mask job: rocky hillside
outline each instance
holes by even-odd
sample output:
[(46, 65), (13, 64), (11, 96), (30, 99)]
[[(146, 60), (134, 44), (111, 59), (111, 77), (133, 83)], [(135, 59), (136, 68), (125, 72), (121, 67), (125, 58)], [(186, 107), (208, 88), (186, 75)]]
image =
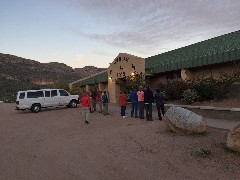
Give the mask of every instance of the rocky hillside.
[(60, 85), (65, 85), (71, 82), (95, 73), (105, 70), (105, 68), (99, 68), (92, 66), (87, 66), (82, 68), (78, 68), (74, 69), (67, 65), (62, 63), (53, 62), (49, 63), (41, 63), (36, 61), (15, 56), (6, 54), (0, 54), (0, 101), (7, 96), (15, 96), (15, 93), (20, 90), (32, 89), (43, 88), (51, 88), (56, 87)]

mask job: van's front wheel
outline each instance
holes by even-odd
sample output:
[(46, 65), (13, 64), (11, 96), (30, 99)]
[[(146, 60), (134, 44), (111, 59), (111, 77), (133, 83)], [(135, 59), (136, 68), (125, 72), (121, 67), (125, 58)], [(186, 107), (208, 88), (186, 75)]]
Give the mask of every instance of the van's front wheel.
[(39, 104), (33, 104), (31, 108), (31, 111), (35, 113), (38, 113), (41, 109), (41, 105)]

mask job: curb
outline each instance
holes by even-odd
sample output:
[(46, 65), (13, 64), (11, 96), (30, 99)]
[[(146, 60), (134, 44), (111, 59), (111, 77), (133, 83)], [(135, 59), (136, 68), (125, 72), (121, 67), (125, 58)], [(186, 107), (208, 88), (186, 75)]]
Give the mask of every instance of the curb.
[(240, 112), (240, 108), (229, 108), (221, 107), (205, 106), (199, 106), (183, 105), (179, 105), (169, 104), (165, 104), (166, 108), (167, 107), (175, 106), (185, 108), (199, 109), (208, 110), (223, 111), (229, 111)]

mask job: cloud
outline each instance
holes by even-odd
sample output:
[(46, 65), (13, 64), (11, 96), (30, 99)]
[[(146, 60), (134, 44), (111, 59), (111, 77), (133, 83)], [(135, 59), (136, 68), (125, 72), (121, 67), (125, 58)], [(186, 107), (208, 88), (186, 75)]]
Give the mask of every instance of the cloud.
[(119, 0), (114, 1), (110, 0), (91, 0), (81, 1), (73, 0), (71, 1), (65, 1), (69, 7), (88, 14), (91, 20), (96, 23), (96, 29), (105, 29), (105, 32), (92, 32), (81, 30), (76, 27), (71, 30), (73, 32), (79, 35), (97, 42), (109, 44), (119, 48), (126, 49), (138, 53), (148, 55), (156, 51), (171, 50), (177, 44), (187, 45), (233, 31), (240, 29), (240, 20), (239, 22), (240, 13), (239, 9), (240, 5), (240, 0), (185, 0), (151, 0), (147, 1), (143, 0), (129, 0), (126, 2)]

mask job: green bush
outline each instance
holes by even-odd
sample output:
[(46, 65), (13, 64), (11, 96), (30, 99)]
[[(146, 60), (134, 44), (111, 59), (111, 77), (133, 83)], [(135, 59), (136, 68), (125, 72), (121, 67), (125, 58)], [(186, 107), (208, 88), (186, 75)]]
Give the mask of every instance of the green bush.
[(189, 82), (180, 81), (176, 80), (169, 80), (165, 83), (162, 83), (159, 85), (162, 92), (165, 92), (166, 98), (166, 99), (170, 100), (174, 100), (181, 99), (182, 97), (182, 93), (186, 90), (190, 88), (191, 88), (192, 84)]
[(211, 73), (205, 74), (201, 77), (199, 77), (193, 81), (185, 81), (173, 80), (169, 80), (165, 83), (161, 83), (159, 84), (159, 88), (166, 93), (166, 99), (171, 100), (178, 100), (182, 98), (184, 99), (183, 94), (186, 90), (190, 89), (194, 90), (197, 94), (198, 98), (193, 100), (203, 101), (217, 99), (224, 99), (229, 91), (232, 83), (240, 81), (240, 69), (239, 69), (231, 74), (224, 74), (222, 73), (220, 77), (218, 79), (214, 79)]
[(198, 97), (198, 96), (197, 92), (193, 89), (194, 90), (188, 89), (184, 91), (182, 95), (183, 97), (183, 101), (186, 101), (188, 103), (193, 103)]

